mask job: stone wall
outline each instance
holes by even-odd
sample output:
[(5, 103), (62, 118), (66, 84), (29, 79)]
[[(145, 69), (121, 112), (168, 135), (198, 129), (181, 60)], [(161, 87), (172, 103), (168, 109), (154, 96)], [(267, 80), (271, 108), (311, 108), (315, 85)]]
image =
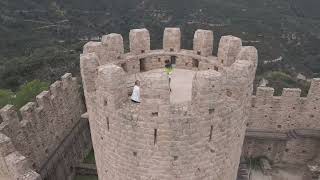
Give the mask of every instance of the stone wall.
[(92, 149), (91, 137), (88, 119), (82, 118), (74, 127), (69, 134), (63, 141), (56, 150), (46, 161), (39, 171), (44, 180), (73, 180), (76, 172), (75, 167), (78, 164), (87, 156)]
[[(220, 43), (218, 57), (212, 56), (213, 33), (209, 31), (199, 30), (195, 33), (194, 50), (186, 50), (180, 49), (180, 30), (176, 28), (167, 28), (164, 33), (164, 50), (150, 50), (150, 35), (146, 29), (134, 30), (130, 31), (130, 52), (125, 54), (120, 53), (114, 59), (107, 55), (110, 50), (104, 45), (118, 42), (113, 46), (122, 49), (115, 52), (122, 52), (123, 42), (112, 40), (113, 38), (122, 39), (120, 35), (105, 35), (107, 41), (86, 44), (80, 62), (94, 150), (96, 159), (98, 175), (101, 180), (116, 179), (218, 179), (235, 180), (245, 133), (248, 110), (257, 61), (257, 50), (252, 47), (242, 47), (240, 39), (232, 36), (224, 37)], [(171, 104), (170, 95), (167, 76), (163, 70), (164, 63), (167, 59), (175, 61), (176, 67), (189, 69), (196, 71), (193, 81), (192, 90), (192, 101), (184, 104)], [(128, 96), (128, 87), (137, 79), (141, 80), (141, 105), (132, 104)]]
[(249, 118), (248, 125), (249, 128), (264, 129), (271, 129), (275, 131), (285, 131), (291, 129), (319, 129), (320, 125), (319, 116), (320, 118), (320, 78), (312, 80), (310, 89), (307, 97), (300, 97), (301, 89), (295, 89), (285, 88), (283, 91), (282, 96), (273, 96), (274, 89), (269, 87), (259, 87), (257, 90), (256, 96), (253, 96), (252, 102), (252, 106)]
[(135, 29), (130, 31), (130, 52), (124, 54), (123, 43), (123, 37), (119, 34), (109, 34), (102, 37), (102, 42), (88, 42), (84, 47), (84, 54), (96, 53), (99, 65), (103, 65), (109, 63), (115, 64), (123, 68), (126, 73), (133, 74), (143, 71), (148, 71), (150, 70), (164, 67), (165, 61), (170, 60), (168, 61), (176, 62), (176, 67), (181, 68), (198, 70), (213, 69), (218, 70), (221, 65), (217, 60), (217, 57), (212, 55), (213, 43), (213, 32), (205, 30), (197, 30), (194, 37), (194, 50), (186, 50), (180, 48), (181, 39), (180, 28), (166, 28), (164, 32), (163, 49), (159, 50), (150, 50), (150, 35), (147, 29)]
[(320, 141), (319, 142), (320, 135), (320, 131), (312, 130), (292, 130), (285, 132), (274, 132), (262, 130), (253, 130), (248, 129), (243, 148), (243, 157), (266, 157), (270, 160), (275, 164), (299, 164), (303, 165), (307, 164), (311, 162), (317, 157), (319, 153)]
[(319, 130), (320, 124), (319, 120), (320, 114), (320, 79), (314, 78), (311, 82), (311, 86), (308, 95), (305, 97), (300, 97), (301, 89), (287, 88), (283, 89), (282, 96), (274, 96), (274, 89), (270, 87), (258, 87), (256, 95), (252, 97), (251, 107), (249, 109), (249, 118), (247, 124), (248, 130), (250, 133), (255, 132), (253, 136), (246, 138), (243, 149), (243, 156), (250, 157), (265, 156), (275, 163), (306, 164), (312, 161), (319, 152)]
[(39, 174), (32, 169), (31, 164), (31, 163), (25, 156), (21, 155), (21, 153), (16, 150), (10, 138), (1, 133), (0, 134), (0, 179), (5, 180), (13, 180), (17, 179), (22, 180), (41, 180), (41, 178)]
[[(28, 161), (32, 169), (38, 172), (43, 168), (48, 164), (52, 164), (52, 162), (48, 162), (57, 152), (61, 144), (65, 139), (79, 123), (81, 114), (84, 112), (84, 105), (81, 97), (80, 86), (77, 80), (70, 75), (72, 74), (64, 74), (61, 81), (57, 81), (50, 86), (50, 90), (40, 93), (36, 98), (36, 102), (31, 102), (22, 107), (18, 113), (12, 105), (7, 105), (0, 110), (0, 114), (3, 121), (1, 125), (0, 131), (3, 137), (8, 137), (17, 153), (15, 157), (24, 157)], [(18, 176), (15, 172), (10, 175), (14, 177)], [(1, 157), (4, 159), (6, 154)], [(9, 162), (5, 161), (4, 164)]]

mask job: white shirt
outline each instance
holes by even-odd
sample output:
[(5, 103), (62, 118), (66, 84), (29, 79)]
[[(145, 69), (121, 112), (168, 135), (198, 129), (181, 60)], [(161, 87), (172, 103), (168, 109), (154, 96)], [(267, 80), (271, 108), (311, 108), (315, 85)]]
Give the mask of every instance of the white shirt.
[(138, 102), (140, 102), (140, 90), (139, 86), (135, 85), (133, 89), (132, 96), (131, 95), (131, 100)]

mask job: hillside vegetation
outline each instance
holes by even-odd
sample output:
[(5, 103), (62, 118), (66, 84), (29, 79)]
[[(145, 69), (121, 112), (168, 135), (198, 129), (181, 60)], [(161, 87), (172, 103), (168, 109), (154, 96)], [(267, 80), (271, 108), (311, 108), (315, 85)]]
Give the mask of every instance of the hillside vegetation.
[[(320, 68), (320, 13), (318, 9), (320, 5), (320, 0), (286, 0), (280, 1), (270, 0), (140, 0), (24, 0), (0, 0), (0, 88), (12, 91), (17, 91), (21, 85), (36, 79), (49, 82), (53, 82), (66, 72), (70, 72), (77, 76), (79, 72), (79, 55), (82, 51), (82, 47), (89, 39), (96, 39), (105, 34), (113, 32), (121, 33), (124, 37), (126, 42), (126, 49), (128, 49), (127, 40), (129, 29), (146, 27), (150, 30), (152, 42), (152, 48), (160, 48), (162, 44), (162, 34), (165, 27), (173, 26), (181, 28), (183, 35), (182, 47), (191, 49), (194, 30), (199, 28), (208, 29), (215, 31), (215, 54), (220, 36), (231, 34), (242, 38), (245, 45), (252, 45), (258, 48), (260, 61), (257, 76), (269, 78), (270, 84), (278, 86), (277, 89), (281, 89), (287, 83), (272, 83), (281, 80), (282, 76), (273, 75), (269, 77), (270, 72), (277, 71), (285, 73), (294, 81), (297, 74), (301, 73), (310, 78), (319, 76)], [(271, 62), (281, 56), (282, 61)], [(304, 88), (299, 82), (293, 86)]]
[(45, 82), (42, 82), (38, 80), (34, 80), (21, 86), (15, 93), (10, 90), (8, 90), (0, 89), (0, 108), (8, 104), (14, 105), (17, 110), (27, 103), (35, 100), (35, 97), (41, 92), (49, 89), (49, 83)]

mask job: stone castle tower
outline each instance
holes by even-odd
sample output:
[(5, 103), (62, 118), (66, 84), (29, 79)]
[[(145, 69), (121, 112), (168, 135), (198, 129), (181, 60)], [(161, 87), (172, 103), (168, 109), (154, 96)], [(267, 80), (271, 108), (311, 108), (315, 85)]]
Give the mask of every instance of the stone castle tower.
[[(163, 49), (157, 50), (150, 50), (150, 35), (147, 29), (134, 29), (129, 32), (130, 52), (124, 53), (123, 37), (118, 34), (104, 35), (101, 42), (90, 42), (86, 44), (80, 59), (82, 77), (97, 167), (100, 180), (176, 180), (200, 179), (217, 180), (235, 180), (239, 163), (251, 101), (252, 87), (258, 59), (257, 50), (253, 47), (242, 46), (241, 39), (231, 36), (223, 36), (220, 41), (217, 56), (212, 56), (214, 32), (206, 30), (197, 30), (194, 35), (193, 50), (181, 49), (180, 41), (181, 37), (180, 28), (166, 28), (163, 37)], [(183, 101), (175, 101), (169, 87), (168, 78), (163, 69), (166, 60), (170, 60), (175, 65), (177, 70), (182, 69), (193, 74), (189, 88), (183, 89), (181, 91), (190, 91), (190, 96)], [(138, 79), (141, 83), (141, 104), (133, 104), (129, 98), (134, 82)]]

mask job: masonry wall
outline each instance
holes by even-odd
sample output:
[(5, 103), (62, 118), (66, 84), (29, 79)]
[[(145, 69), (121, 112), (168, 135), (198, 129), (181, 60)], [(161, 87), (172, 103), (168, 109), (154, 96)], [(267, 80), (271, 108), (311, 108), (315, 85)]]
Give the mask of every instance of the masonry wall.
[(246, 137), (243, 148), (243, 157), (267, 157), (272, 163), (277, 164), (287, 164), (304, 165), (309, 163), (313, 161), (317, 156), (319, 152), (319, 139), (317, 138), (306, 137), (300, 136), (301, 137), (293, 138), (280, 139), (274, 138), (262, 138)]
[(56, 150), (49, 158), (45, 160), (44, 165), (36, 172), (32, 167), (32, 165), (28, 158), (21, 155), (21, 153), (16, 150), (10, 138), (0, 133), (0, 141), (1, 143), (0, 148), (1, 152), (0, 165), (0, 179), (5, 180), (12, 180), (16, 179), (23, 180), (38, 180), (42, 179), (51, 180), (72, 180), (75, 175), (75, 171), (74, 166), (82, 161), (86, 156), (92, 148), (91, 138), (89, 125), (87, 119), (81, 119), (76, 125), (70, 133), (63, 141)]
[(70, 180), (74, 179), (75, 173), (75, 165), (79, 164), (89, 153), (92, 149), (91, 137), (88, 119), (82, 118), (74, 127), (69, 134), (63, 141), (56, 150), (46, 161), (44, 165), (40, 168), (39, 173), (43, 179), (50, 180)]
[[(149, 32), (145, 29), (140, 30), (138, 29), (130, 31), (130, 52), (125, 54), (123, 48), (123, 39), (121, 35), (117, 34), (109, 34), (102, 37), (102, 42), (88, 42), (84, 47), (84, 54), (94, 53), (98, 56), (97, 62), (101, 65), (112, 63), (122, 67), (127, 74), (134, 74), (143, 71), (147, 71), (159, 68), (164, 68), (165, 61), (176, 61), (176, 67), (180, 68), (198, 70), (213, 69), (217, 70), (221, 65), (218, 61), (216, 56), (212, 55), (213, 44), (210, 40), (213, 42), (213, 35), (212, 31), (203, 30), (199, 30), (195, 33), (194, 42), (195, 43), (194, 50), (186, 50), (180, 48), (181, 35), (179, 28), (167, 28), (164, 32), (163, 49), (155, 50), (150, 50), (150, 37)], [(114, 47), (111, 50), (110, 47)]]
[(247, 158), (250, 157), (266, 157), (274, 163), (280, 163), (284, 152), (285, 152), (286, 142), (285, 140), (270, 139), (264, 138), (266, 139), (252, 138), (245, 138), (244, 144), (243, 147), (243, 156)]
[[(262, 140), (252, 139), (247, 141), (252, 143), (252, 146), (244, 146), (243, 151), (246, 152), (250, 151), (251, 152), (245, 156), (252, 156), (263, 155), (268, 157), (276, 163), (308, 164), (315, 158), (318, 153), (319, 143), (319, 138), (310, 136), (311, 135), (305, 136), (297, 134), (297, 132), (302, 130), (306, 132), (311, 131), (311, 134), (317, 134), (317, 130), (319, 126), (318, 118), (319, 114), (319, 79), (312, 79), (311, 86), (307, 97), (300, 97), (301, 89), (284, 89), (282, 95), (283, 96), (273, 96), (274, 88), (262, 87), (258, 88), (257, 95), (253, 97), (252, 106), (248, 124), (247, 123), (249, 129), (258, 129), (275, 133), (280, 132), (284, 133), (287, 137), (287, 139), (281, 141), (264, 139)], [(274, 148), (275, 144), (277, 144), (278, 148)], [(269, 154), (277, 154), (277, 156), (273, 156)], [(257, 145), (258, 142), (261, 145)]]
[(7, 180), (12, 180), (16, 179), (23, 180), (41, 180), (41, 178), (39, 174), (32, 169), (31, 164), (31, 163), (25, 156), (21, 155), (21, 153), (16, 150), (10, 138), (1, 133), (0, 134), (0, 179)]
[[(110, 50), (105, 46), (115, 42), (114, 47), (122, 48), (123, 42), (112, 40), (112, 38), (121, 39), (121, 35), (106, 35), (102, 43), (86, 43), (80, 62), (86, 100), (88, 107), (89, 119), (99, 178), (103, 180), (114, 179), (235, 179), (243, 142), (248, 114), (247, 108), (250, 103), (250, 97), (257, 60), (257, 53), (254, 47), (242, 47), (240, 39), (232, 36), (225, 37), (220, 45), (221, 49), (217, 57), (211, 55), (213, 35), (210, 31), (199, 30), (195, 35), (194, 44), (194, 50), (180, 50), (180, 30), (176, 28), (167, 28), (164, 33), (164, 50), (150, 50), (150, 35), (146, 29), (134, 30), (130, 31), (130, 52), (125, 54), (119, 53), (117, 57), (106, 56)], [(176, 67), (189, 69), (197, 72), (193, 81), (192, 102), (181, 104), (171, 104), (167, 75), (163, 72), (164, 60), (176, 60)], [(142, 102), (138, 105), (131, 103), (128, 96), (129, 84), (137, 80), (141, 80), (141, 98)], [(227, 59), (221, 61), (222, 57)]]
[[(319, 125), (320, 105), (319, 95), (320, 89), (320, 80), (316, 78), (311, 81), (311, 86), (308, 95), (305, 97), (300, 97), (301, 89), (287, 88), (283, 89), (282, 96), (274, 96), (274, 89), (269, 87), (258, 87), (256, 95), (252, 97), (252, 100), (247, 125), (248, 131), (256, 130), (260, 131), (259, 138), (255, 137), (248, 137), (245, 141), (243, 149), (244, 156), (249, 157), (265, 156), (275, 163), (303, 164), (307, 164), (313, 161), (319, 152), (319, 136), (318, 138), (320, 123)], [(276, 136), (282, 133), (282, 138), (278, 139), (277, 138), (263, 137), (266, 132), (269, 134), (273, 134)]]
[(61, 81), (57, 81), (50, 86), (50, 90), (40, 93), (36, 98), (36, 102), (32, 102), (28, 103), (20, 109), (18, 113), (12, 105), (8, 105), (1, 109), (0, 113), (2, 120), (0, 132), (11, 139), (12, 144), (16, 151), (26, 158), (30, 163), (30, 167), (39, 173), (42, 168), (51, 168), (49, 167), (45, 167), (57, 151), (64, 140), (72, 131), (77, 124), (79, 124), (81, 114), (84, 112), (84, 105), (81, 97), (80, 86), (75, 78), (72, 77), (71, 74), (64, 74)]
[(271, 129), (275, 131), (285, 131), (289, 129), (317, 129), (320, 125), (319, 116), (320, 118), (320, 79), (312, 79), (311, 86), (307, 97), (300, 97), (301, 89), (295, 89), (285, 88), (283, 91), (282, 96), (273, 96), (274, 90), (273, 88), (265, 87), (258, 87), (256, 96), (253, 96), (252, 102), (252, 106), (249, 118), (248, 125), (249, 128), (267, 129)]

